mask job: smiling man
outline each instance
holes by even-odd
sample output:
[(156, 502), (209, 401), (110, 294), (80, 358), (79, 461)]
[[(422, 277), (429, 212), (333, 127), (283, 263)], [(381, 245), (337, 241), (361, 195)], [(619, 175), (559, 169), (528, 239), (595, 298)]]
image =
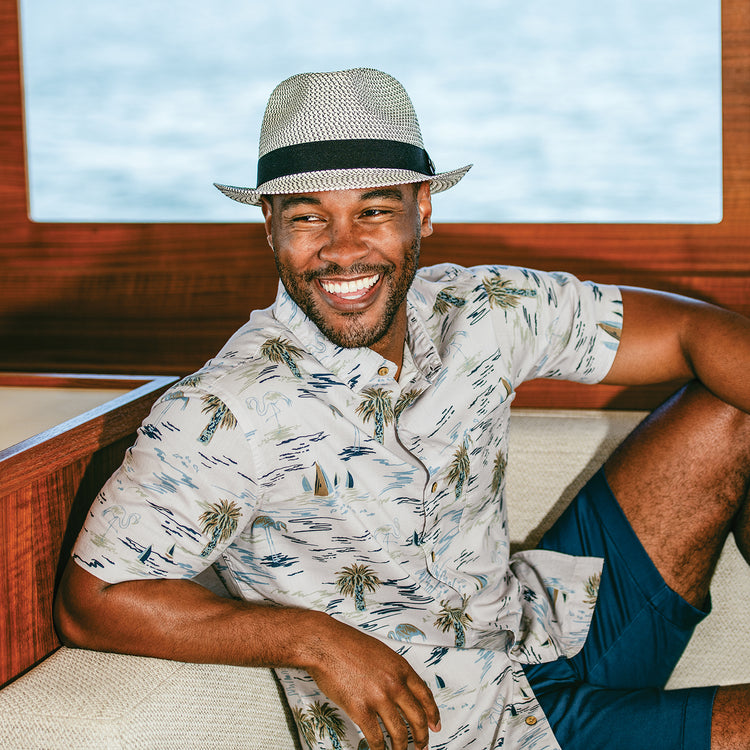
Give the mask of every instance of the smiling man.
[[(681, 297), (580, 281), (570, 275), (503, 266), (418, 268), (420, 242), (432, 232), (431, 193), (455, 186), (469, 167), (437, 174), (425, 149), (411, 102), (399, 82), (378, 70), (354, 70), (293, 76), (273, 91), (262, 126), (257, 188), (218, 186), (230, 198), (261, 207), (281, 282), (276, 303), (253, 314), (216, 357), (160, 398), (121, 467), (97, 496), (68, 565), (56, 604), (56, 619), (63, 641), (73, 645), (192, 661), (275, 667), (302, 735), (309, 747), (443, 749), (750, 748), (750, 689), (747, 685), (667, 691), (663, 688), (696, 624), (708, 613), (711, 576), (729, 533), (750, 561), (750, 384), (750, 322), (727, 311)], [(510, 407), (517, 385), (536, 376), (633, 385), (689, 377), (693, 381), (640, 426), (580, 493), (536, 549), (510, 555), (504, 493)], [(191, 579), (213, 564), (234, 598), (217, 597)]]
[(302, 310), (335, 345), (348, 348), (369, 347), (401, 367), (406, 331), (406, 297), (418, 269), (420, 238), (432, 234), (430, 192), (427, 182), (406, 186), (362, 190), (342, 190), (284, 197), (269, 197), (263, 200), (263, 211), (269, 238), (282, 284)]

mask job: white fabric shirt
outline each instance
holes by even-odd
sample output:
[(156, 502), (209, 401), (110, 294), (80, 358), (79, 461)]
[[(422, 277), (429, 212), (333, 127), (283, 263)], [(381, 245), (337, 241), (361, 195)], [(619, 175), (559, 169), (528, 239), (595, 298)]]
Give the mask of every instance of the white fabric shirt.
[[(75, 561), (110, 583), (138, 578), (192, 577), (214, 562), (232, 594), (246, 599), (321, 610), (380, 639), (403, 655), (432, 688), (441, 711), (442, 731), (430, 738), (432, 749), (559, 747), (520, 666), (577, 654), (585, 641), (597, 594), (601, 560), (535, 550), (510, 555), (504, 489), (510, 407), (517, 384), (540, 376), (596, 383), (606, 375), (617, 351), (623, 306), (618, 288), (581, 282), (570, 276), (499, 266), (468, 269), (446, 264), (420, 270), (408, 295), (408, 334), (401, 376), (395, 381), (396, 366), (369, 349), (340, 349), (324, 337), (281, 287), (274, 307), (256, 312), (203, 369), (178, 383), (157, 402), (122, 464), (97, 497), (74, 550)], [(365, 748), (360, 731), (302, 670), (279, 669), (279, 675), (303, 737), (310, 747)]]

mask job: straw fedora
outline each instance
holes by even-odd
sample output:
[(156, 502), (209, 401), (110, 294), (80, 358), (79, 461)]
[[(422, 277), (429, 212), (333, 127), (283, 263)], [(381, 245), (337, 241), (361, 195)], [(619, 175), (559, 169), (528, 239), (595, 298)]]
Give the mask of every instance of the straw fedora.
[(341, 71), (295, 75), (279, 84), (270, 96), (260, 133), (257, 188), (238, 187), (214, 183), (219, 190), (234, 201), (260, 206), (262, 195), (365, 188), (428, 181), (434, 194), (452, 187), (470, 170), (470, 165), (448, 172), (436, 173), (432, 162), (424, 148), (420, 128), (411, 100), (402, 85), (390, 75), (368, 67)]

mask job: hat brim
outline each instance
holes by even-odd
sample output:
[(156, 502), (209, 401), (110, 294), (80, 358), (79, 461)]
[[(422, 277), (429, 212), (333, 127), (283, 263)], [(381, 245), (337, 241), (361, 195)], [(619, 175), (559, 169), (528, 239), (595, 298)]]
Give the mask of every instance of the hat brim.
[(261, 206), (261, 195), (301, 193), (353, 189), (362, 189), (388, 186), (426, 181), (430, 183), (432, 193), (442, 192), (456, 185), (465, 175), (473, 165), (468, 165), (458, 169), (433, 175), (428, 175), (407, 170), (374, 168), (341, 169), (310, 172), (284, 176), (269, 181), (255, 188), (232, 186), (214, 183), (215, 187), (232, 200), (251, 205)]

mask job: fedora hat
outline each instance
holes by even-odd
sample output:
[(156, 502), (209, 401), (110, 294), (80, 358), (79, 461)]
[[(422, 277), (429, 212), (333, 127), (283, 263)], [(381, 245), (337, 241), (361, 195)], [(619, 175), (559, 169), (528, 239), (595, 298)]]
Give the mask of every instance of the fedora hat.
[(424, 148), (419, 124), (411, 101), (403, 86), (392, 76), (375, 69), (358, 68), (343, 71), (299, 74), (291, 77), (279, 84), (269, 98), (260, 133), (257, 187), (239, 187), (213, 183), (226, 196), (242, 203), (260, 205), (262, 195), (366, 188), (428, 181), (434, 194), (455, 185), (470, 169), (471, 165), (438, 174)]

